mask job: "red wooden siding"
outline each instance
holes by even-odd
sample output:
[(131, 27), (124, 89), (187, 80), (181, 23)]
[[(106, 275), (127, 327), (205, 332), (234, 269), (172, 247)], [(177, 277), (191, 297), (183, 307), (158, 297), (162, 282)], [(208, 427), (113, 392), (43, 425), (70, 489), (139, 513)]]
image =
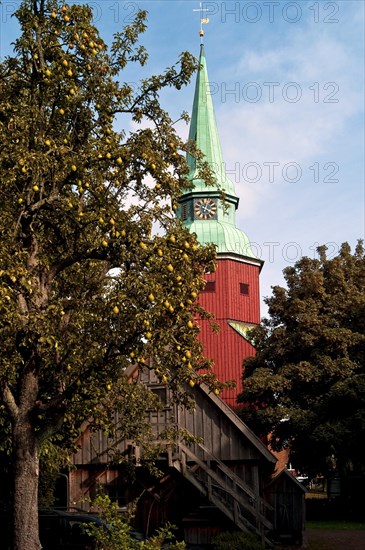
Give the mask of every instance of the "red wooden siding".
[(224, 390), (221, 396), (230, 407), (234, 409), (237, 408), (237, 396), (242, 390), (242, 382), (243, 358), (254, 355), (255, 351), (252, 345), (235, 331), (225, 320), (221, 320), (216, 323), (220, 326), (220, 333), (213, 333), (211, 327), (206, 321), (200, 322), (201, 330), (199, 337), (204, 346), (204, 355), (214, 361), (214, 371), (218, 379), (223, 382), (233, 379), (236, 383), (236, 388)]
[(258, 324), (260, 320), (259, 275), (259, 267), (254, 265), (230, 259), (218, 259), (216, 272), (205, 276), (208, 281), (215, 282), (215, 291), (205, 291), (200, 294), (199, 302), (206, 310), (215, 314), (215, 321), (220, 327), (220, 333), (213, 333), (208, 321), (198, 321), (201, 327), (200, 340), (204, 345), (205, 355), (214, 361), (214, 371), (220, 381), (234, 380), (237, 388), (223, 391), (221, 396), (230, 407), (234, 409), (238, 407), (236, 402), (238, 394), (242, 391), (242, 367), (244, 358), (254, 355), (255, 351), (252, 345), (229, 325), (228, 321), (241, 321), (247, 323)]
[[(209, 311), (214, 312), (217, 319), (221, 319), (238, 320), (258, 324), (260, 320), (259, 274), (259, 267), (257, 266), (229, 259), (218, 259), (216, 272), (206, 275), (206, 281), (215, 281), (215, 292), (202, 292), (199, 300), (202, 306)], [(240, 284), (248, 284), (248, 295), (241, 294)]]

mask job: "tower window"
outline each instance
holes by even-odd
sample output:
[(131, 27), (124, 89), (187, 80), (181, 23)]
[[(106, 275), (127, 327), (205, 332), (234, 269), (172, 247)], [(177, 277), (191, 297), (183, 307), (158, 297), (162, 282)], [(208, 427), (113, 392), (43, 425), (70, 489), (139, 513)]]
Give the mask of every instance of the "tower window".
[(215, 281), (207, 281), (203, 291), (206, 292), (215, 292), (216, 288), (216, 284)]
[(188, 210), (187, 205), (188, 204), (184, 203), (181, 208), (182, 218), (183, 221), (187, 220), (188, 216)]
[(249, 285), (246, 283), (240, 283), (240, 293), (243, 295), (249, 295)]

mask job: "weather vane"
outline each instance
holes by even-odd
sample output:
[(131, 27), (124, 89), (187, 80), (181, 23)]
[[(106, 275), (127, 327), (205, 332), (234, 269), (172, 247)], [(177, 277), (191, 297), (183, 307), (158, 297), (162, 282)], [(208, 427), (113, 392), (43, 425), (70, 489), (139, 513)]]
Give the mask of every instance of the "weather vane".
[(203, 8), (202, 2), (200, 2), (200, 8), (198, 9), (193, 9), (194, 12), (200, 12), (200, 28), (199, 35), (201, 39), (201, 44), (203, 43), (204, 31), (202, 27), (203, 24), (205, 24), (209, 23), (209, 18), (205, 18), (203, 17), (204, 13), (209, 11), (208, 8)]

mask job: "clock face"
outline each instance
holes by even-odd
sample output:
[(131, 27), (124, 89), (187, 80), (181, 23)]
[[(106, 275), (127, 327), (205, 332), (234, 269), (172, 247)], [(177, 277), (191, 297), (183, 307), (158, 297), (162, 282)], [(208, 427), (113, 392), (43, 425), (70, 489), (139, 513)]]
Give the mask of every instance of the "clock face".
[(217, 205), (215, 200), (210, 198), (202, 198), (196, 200), (194, 204), (194, 210), (195, 218), (204, 220), (209, 219), (215, 218), (217, 213)]

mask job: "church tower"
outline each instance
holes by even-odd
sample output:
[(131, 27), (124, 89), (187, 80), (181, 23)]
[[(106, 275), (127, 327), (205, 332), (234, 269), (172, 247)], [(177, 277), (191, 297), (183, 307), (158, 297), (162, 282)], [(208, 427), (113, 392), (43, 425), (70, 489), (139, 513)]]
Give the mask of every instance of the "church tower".
[[(263, 262), (254, 255), (248, 238), (245, 233), (236, 227), (235, 217), (239, 202), (233, 183), (226, 175), (210, 90), (204, 48), (201, 43), (200, 56), (200, 68), (197, 75), (193, 107), (190, 125), (189, 140), (194, 141), (214, 172), (217, 184), (209, 187), (199, 177), (195, 158), (188, 154), (189, 178), (194, 187), (184, 192), (180, 198), (177, 214), (191, 233), (195, 233), (200, 244), (215, 243), (217, 252), (217, 268), (215, 272), (206, 274), (206, 286), (199, 299), (200, 304), (208, 311), (215, 314), (215, 322), (221, 328), (218, 333), (213, 333), (209, 321), (200, 321), (200, 339), (204, 345), (204, 354), (214, 362), (214, 372), (220, 381), (234, 380), (238, 386), (234, 389), (226, 390), (220, 395), (233, 410), (237, 408), (237, 396), (242, 390), (242, 367), (243, 359), (254, 354), (254, 348), (245, 337), (248, 328), (260, 322), (259, 275)], [(221, 197), (224, 192), (224, 205)]]

